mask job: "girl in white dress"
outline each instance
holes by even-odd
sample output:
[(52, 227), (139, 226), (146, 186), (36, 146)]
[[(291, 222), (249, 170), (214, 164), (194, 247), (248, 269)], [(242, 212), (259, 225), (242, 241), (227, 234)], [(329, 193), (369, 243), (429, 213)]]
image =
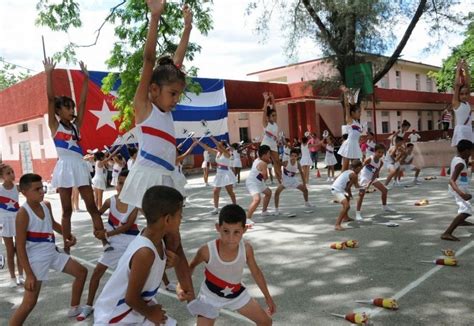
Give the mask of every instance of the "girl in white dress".
[(216, 162), (217, 168), (216, 175), (214, 179), (214, 189), (213, 193), (214, 203), (214, 209), (210, 212), (213, 214), (218, 214), (219, 210), (218, 208), (219, 206), (220, 192), (222, 187), (224, 187), (229, 195), (233, 204), (236, 204), (236, 199), (233, 187), (236, 181), (236, 177), (231, 169), (232, 160), (231, 162), (231, 150), (227, 148), (225, 141), (217, 141), (212, 135), (210, 138), (216, 146), (216, 148), (210, 148), (207, 144), (203, 143), (199, 143), (204, 149), (210, 152), (214, 152), (216, 155)]
[(204, 150), (203, 155), (203, 161), (201, 167), (203, 170), (203, 177), (205, 185), (205, 186), (209, 186), (208, 179), (209, 175), (210, 161), (210, 156), (208, 151)]
[(325, 154), (325, 163), (328, 170), (328, 177), (327, 181), (334, 181), (335, 165), (337, 164), (337, 160), (334, 153), (334, 138), (331, 136), (329, 136), (324, 139), (322, 144), (325, 148), (326, 153)]
[(181, 193), (184, 198), (186, 198), (185, 184), (186, 185), (187, 184), (187, 180), (184, 174), (183, 167), (183, 162), (185, 158), (189, 155), (190, 155), (193, 150), (199, 143), (196, 139), (193, 138), (193, 142), (191, 145), (184, 153), (180, 152), (181, 149), (183, 145), (183, 143), (182, 143), (177, 146), (177, 150), (176, 165), (175, 173), (177, 174), (175, 177), (176, 184), (175, 185), (177, 190)]
[(359, 121), (361, 114), (361, 108), (352, 97), (348, 88), (342, 85), (341, 89), (344, 93), (344, 105), (346, 120), (346, 126), (345, 131), (347, 132), (348, 136), (341, 146), (338, 152), (342, 157), (342, 166), (341, 173), (349, 168), (349, 163), (351, 160), (358, 159), (358, 160), (362, 159), (362, 152), (360, 148), (359, 140), (362, 133), (362, 126)]
[(106, 182), (107, 171), (106, 167), (109, 159), (104, 153), (99, 151), (94, 154), (95, 168), (95, 173), (92, 179), (92, 183), (94, 192), (95, 203), (98, 209), (102, 208), (103, 198), (103, 193), (107, 187)]
[(310, 151), (308, 145), (308, 139), (305, 135), (302, 139), (301, 148), (301, 157), (300, 164), (302, 168), (303, 173), (303, 177), (307, 185), (309, 182), (309, 176), (310, 166), (312, 166), (313, 162), (311, 158)]
[(242, 168), (241, 152), (244, 148), (238, 148), (240, 147), (238, 143), (234, 143), (231, 145), (232, 149), (232, 155), (233, 159), (232, 161), (232, 165), (234, 172), (235, 175), (237, 179), (237, 183), (240, 183), (240, 172)]
[(274, 97), (273, 93), (267, 92), (263, 93), (264, 100), (262, 121), (264, 130), (264, 133), (261, 145), (266, 145), (270, 147), (271, 151), (272, 164), (274, 165), (276, 177), (281, 183), (281, 164), (279, 159), (278, 150), (278, 136), (279, 132), (278, 126), (276, 122), (277, 116)]
[(470, 79), (469, 68), (465, 60), (463, 59), (457, 64), (455, 86), (451, 109), (454, 110), (456, 124), (454, 129), (452, 141), (452, 146), (456, 146), (460, 140), (465, 139), (472, 142), (473, 140), (471, 108), (469, 104), (470, 92)]

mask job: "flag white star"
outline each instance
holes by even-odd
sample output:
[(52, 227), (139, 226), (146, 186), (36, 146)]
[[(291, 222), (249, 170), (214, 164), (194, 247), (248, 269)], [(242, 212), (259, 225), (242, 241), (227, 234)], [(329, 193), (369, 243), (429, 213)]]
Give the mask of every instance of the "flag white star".
[(107, 125), (116, 130), (116, 126), (115, 123), (112, 118), (118, 113), (115, 111), (111, 111), (106, 101), (104, 99), (103, 105), (101, 110), (90, 110), (90, 112), (99, 118), (96, 129), (97, 130), (106, 125)]
[(7, 209), (14, 209), (15, 207), (15, 202), (12, 200), (10, 200), (7, 204), (6, 202)]
[(220, 292), (224, 294), (224, 296), (228, 296), (228, 295), (232, 294), (232, 292), (233, 288), (231, 288), (227, 286), (222, 290)]

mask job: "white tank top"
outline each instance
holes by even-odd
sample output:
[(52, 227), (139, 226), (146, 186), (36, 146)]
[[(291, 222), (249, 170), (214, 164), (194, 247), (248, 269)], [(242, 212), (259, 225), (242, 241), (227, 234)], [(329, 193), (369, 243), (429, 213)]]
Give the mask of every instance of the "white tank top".
[(268, 142), (273, 143), (277, 142), (278, 138), (278, 127), (277, 123), (272, 123), (268, 122), (266, 127), (264, 129), (264, 135), (262, 143), (265, 141)]
[(240, 152), (239, 154), (238, 150), (233, 149), (232, 152), (233, 161), (234, 160), (239, 160), (240, 158)]
[(203, 154), (203, 159), (205, 162), (209, 162), (210, 160), (209, 153), (208, 151), (204, 151)]
[[(60, 122), (58, 128), (53, 138), (53, 139), (57, 152), (59, 159), (69, 158), (83, 159), (83, 154), (82, 149), (78, 143), (80, 139), (76, 139), (76, 135), (74, 134), (73, 130), (69, 130), (64, 127)], [(78, 135), (79, 137), (79, 130), (76, 128)]]
[(295, 164), (291, 164), (291, 160), (288, 160), (288, 163), (286, 167), (282, 165), (282, 170), (285, 175), (289, 177), (294, 177), (298, 171), (298, 163), (296, 160)]
[(106, 178), (106, 170), (104, 166), (103, 167), (99, 167), (99, 165), (100, 161), (95, 161), (95, 171), (94, 178)]
[(247, 178), (248, 181), (249, 179), (249, 182), (258, 183), (264, 183), (264, 178), (261, 172), (259, 171), (258, 171), (257, 167), (260, 162), (262, 162), (260, 159), (256, 159), (253, 163), (251, 169)]
[(353, 121), (351, 124), (347, 126), (348, 136), (348, 140), (351, 141), (358, 142), (360, 137), (362, 133), (362, 127), (360, 123), (358, 121), (354, 120)]
[(176, 142), (173, 118), (171, 112), (162, 112), (152, 103), (152, 111), (147, 119), (140, 124), (137, 125), (137, 128), (140, 132), (139, 152), (137, 156), (136, 163), (138, 165), (163, 169), (167, 171), (174, 171), (176, 159)]
[(414, 157), (414, 156), (413, 152), (412, 154), (407, 155), (404, 160), (404, 164), (410, 164), (414, 163), (412, 161)]
[[(122, 225), (127, 223), (128, 219), (134, 208), (134, 207), (128, 204), (127, 210), (124, 214), (118, 211), (117, 206), (116, 196), (112, 196), (110, 199), (110, 205), (108, 218), (108, 222), (105, 226), (107, 231), (111, 231), (117, 228)], [(123, 233), (112, 236), (113, 242), (118, 241), (125, 244), (130, 242), (139, 234), (139, 230), (136, 223), (130, 227), (130, 229)]]
[(15, 216), (19, 209), (19, 193), (16, 185), (14, 185), (12, 189), (7, 190), (3, 185), (0, 185), (0, 216)]
[(373, 154), (371, 157), (370, 155), (371, 161), (369, 164), (365, 165), (361, 172), (361, 179), (371, 179), (378, 168), (379, 170), (382, 161), (380, 158), (376, 163)]
[(114, 163), (113, 166), (112, 173), (112, 177), (118, 177), (118, 176), (120, 173), (122, 169), (122, 165), (117, 163)]
[[(158, 291), (166, 264), (166, 255), (161, 259), (153, 243), (148, 238), (138, 235), (130, 244), (121, 258), (117, 267), (103, 289), (94, 306), (94, 320), (95, 324), (110, 324), (114, 323), (121, 324), (141, 324), (145, 321), (145, 317), (128, 306), (125, 301), (125, 297), (129, 281), (130, 267), (130, 262), (134, 254), (141, 248), (150, 248), (153, 252), (155, 256), (148, 276), (141, 292), (142, 299), (148, 302), (153, 300)], [(165, 252), (165, 247), (163, 243), (163, 252)]]
[(219, 152), (216, 156), (217, 172), (222, 171), (228, 171), (231, 165), (231, 159), (226, 157), (222, 154)]
[(454, 109), (455, 114), (456, 126), (468, 126), (470, 129), (472, 124), (471, 110), (469, 104), (462, 102), (461, 101), (459, 106), (455, 111)]
[(352, 170), (346, 170), (339, 175), (333, 183), (331, 188), (337, 191), (344, 192), (346, 191), (346, 188), (349, 181), (350, 177), (353, 172)]
[[(451, 173), (454, 173), (455, 168), (459, 163), (463, 164), (463, 168), (456, 181), (456, 183), (462, 190), (466, 190), (469, 188), (471, 176), (471, 171), (466, 164), (465, 160), (458, 156), (455, 156), (452, 160), (450, 168), (451, 169)], [(451, 186), (448, 187), (451, 189)]]
[(301, 149), (302, 159), (310, 159), (311, 155), (310, 157), (310, 151), (307, 143), (306, 145), (302, 144), (301, 144)]
[(44, 217), (42, 219), (35, 214), (26, 201), (22, 207), (25, 209), (28, 215), (29, 219), (27, 230), (26, 243), (26, 249), (28, 257), (30, 261), (38, 261), (42, 260), (52, 252), (56, 251), (55, 237), (53, 229), (52, 218), (49, 210), (44, 202), (40, 203), (43, 210)]
[(374, 153), (375, 152), (375, 148), (376, 144), (374, 141), (369, 140), (369, 142), (368, 140), (366, 144), (367, 146), (367, 151), (371, 153)]
[(229, 262), (222, 261), (218, 252), (219, 240), (214, 240), (207, 243), (209, 254), (209, 260), (205, 268), (205, 279), (203, 283), (209, 291), (219, 297), (231, 299), (236, 297), (246, 289), (241, 283), (244, 268), (246, 264), (246, 254), (245, 245), (243, 240), (240, 241), (237, 256), (233, 261)]

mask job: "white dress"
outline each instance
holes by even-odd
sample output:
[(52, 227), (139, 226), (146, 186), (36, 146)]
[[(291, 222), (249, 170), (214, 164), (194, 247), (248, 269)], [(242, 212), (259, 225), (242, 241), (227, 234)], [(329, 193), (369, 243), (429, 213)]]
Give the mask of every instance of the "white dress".
[(92, 179), (92, 183), (93, 187), (102, 190), (106, 190), (106, 182), (107, 170), (103, 167), (99, 167), (99, 161), (95, 161), (95, 173), (93, 178)]
[(237, 149), (236, 151), (234, 148), (232, 155), (233, 157), (232, 163), (232, 167), (237, 168), (242, 168), (242, 163), (240, 154)]
[(203, 168), (207, 168), (209, 167), (210, 159), (209, 153), (208, 151), (204, 151), (203, 154), (203, 161), (201, 167), (201, 168), (205, 169)]
[(277, 144), (278, 136), (278, 127), (277, 123), (272, 123), (268, 122), (266, 127), (264, 129), (264, 133), (261, 145), (265, 145), (269, 146), (272, 151), (277, 152), (278, 152)]
[(258, 164), (263, 161), (259, 160), (261, 159), (256, 159), (253, 163), (250, 171), (247, 177), (246, 181), (246, 185), (247, 189), (252, 196), (256, 194), (260, 194), (261, 193), (266, 189), (268, 188), (266, 184), (262, 174), (257, 168)]
[(117, 184), (119, 175), (122, 170), (122, 165), (114, 162), (112, 170), (112, 177), (111, 184), (112, 186), (116, 186)]
[(183, 197), (186, 197), (187, 193), (186, 195), (185, 187), (187, 183), (187, 181), (186, 177), (183, 172), (183, 168), (182, 163), (181, 163), (176, 166), (175, 173), (174, 182), (175, 180), (175, 188), (181, 193)]
[(455, 114), (455, 118), (456, 124), (453, 133), (452, 146), (456, 146), (460, 140), (464, 139), (468, 140), (473, 141), (472, 122), (471, 109), (469, 103), (461, 102), (458, 108), (454, 110)]
[(313, 163), (310, 155), (310, 151), (307, 143), (306, 145), (302, 144), (301, 144), (301, 158), (300, 162), (301, 166), (309, 166), (313, 165)]
[(324, 161), (327, 167), (328, 166), (333, 166), (337, 164), (337, 160), (334, 153), (334, 147), (335, 146), (327, 144), (329, 145), (326, 145), (326, 152)]
[(350, 159), (362, 159), (362, 152), (360, 148), (359, 141), (360, 137), (362, 133), (362, 128), (360, 123), (355, 120), (351, 124), (345, 127), (348, 133), (348, 138), (344, 141), (339, 150), (338, 154), (345, 158)]
[(223, 187), (235, 184), (237, 180), (231, 168), (231, 162), (230, 158), (226, 158), (223, 154), (219, 153), (216, 156), (216, 160), (217, 168), (216, 175), (214, 179), (214, 187)]

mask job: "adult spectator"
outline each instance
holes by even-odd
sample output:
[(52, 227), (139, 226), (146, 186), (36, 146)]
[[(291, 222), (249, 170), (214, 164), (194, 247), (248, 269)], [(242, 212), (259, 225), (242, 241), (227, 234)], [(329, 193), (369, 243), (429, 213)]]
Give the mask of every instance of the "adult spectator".
[(311, 133), (310, 138), (308, 141), (308, 145), (310, 152), (311, 159), (313, 163), (313, 166), (311, 166), (311, 169), (317, 169), (318, 155), (319, 152), (321, 148), (321, 141), (317, 136), (315, 133)]
[(421, 140), (421, 136), (418, 133), (417, 134), (415, 129), (413, 129), (411, 134), (408, 136), (410, 143), (416, 143), (420, 138)]

